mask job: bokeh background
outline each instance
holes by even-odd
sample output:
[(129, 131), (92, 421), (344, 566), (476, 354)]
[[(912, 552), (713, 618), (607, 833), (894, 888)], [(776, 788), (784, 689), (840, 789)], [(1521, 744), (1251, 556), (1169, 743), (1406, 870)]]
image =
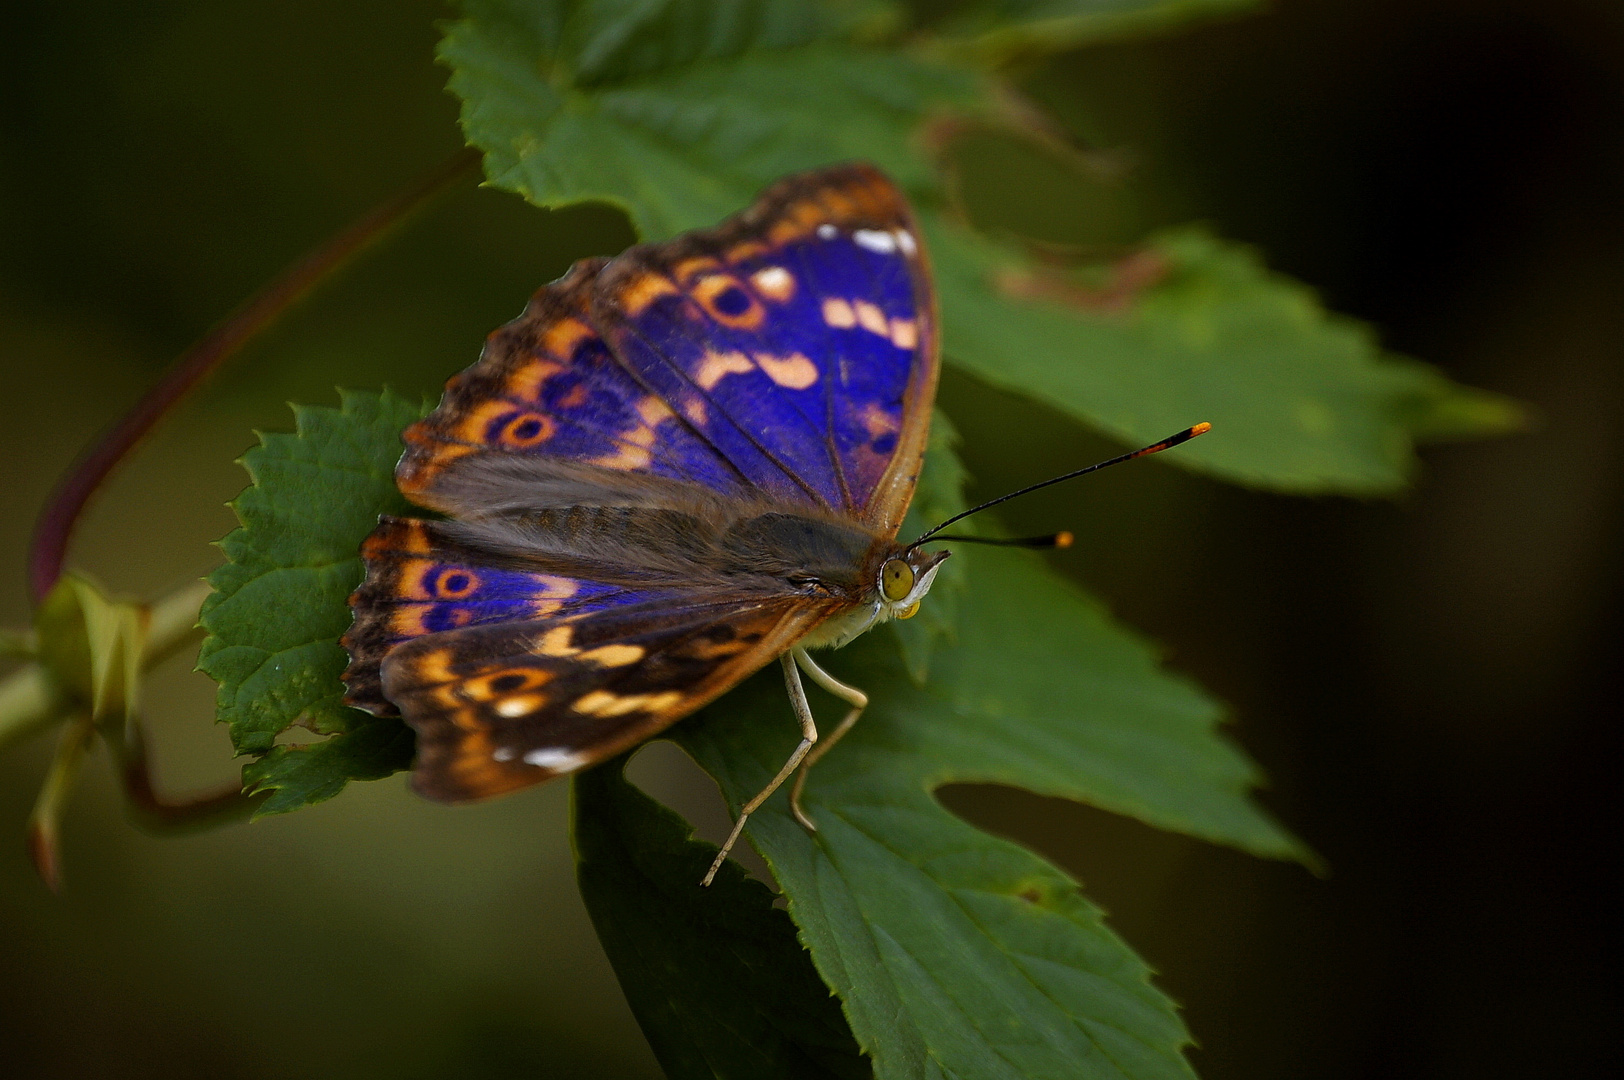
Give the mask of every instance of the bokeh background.
[[(944, 798), (970, 819), (1029, 843), (1077, 875), (1186, 1008), (1203, 1077), (1617, 1077), (1624, 1066), (1615, 902), (1602, 885), (1618, 854), (1621, 464), (1624, 394), (1624, 9), (1606, 0), (1280, 0), (1268, 15), (1064, 55), (1031, 74), (1029, 89), (1079, 133), (1137, 163), (1128, 189), (1094, 189), (1039, 158), (988, 142), (963, 147), (964, 191), (986, 221), (1072, 243), (1115, 243), (1155, 226), (1203, 218), (1321, 290), (1332, 307), (1375, 322), (1387, 344), (1534, 406), (1537, 428), (1504, 441), (1428, 449), (1414, 492), (1391, 503), (1264, 496), (1149, 463), (1011, 505), (1004, 520), (1020, 532), (1073, 528), (1079, 545), (1053, 557), (1234, 710), (1233, 733), (1271, 774), (1267, 803), (1330, 861), (1326, 880), (1057, 801), (1000, 789), (954, 788)], [(65, 822), (66, 892), (53, 898), (32, 874), (20, 832), (52, 744), (43, 737), (0, 760), (0, 1049), (10, 1075), (47, 1078), (657, 1077), (574, 891), (561, 784), (453, 812), (412, 799), (397, 776), (291, 816), (181, 839), (150, 839), (127, 826), (103, 757), (91, 763)], [(188, 344), (290, 259), (457, 151), (456, 109), (430, 56), (443, 8), (426, 0), (132, 0), (9, 6), (0, 40), (0, 402), (0, 625), (27, 621), (22, 558), (28, 529), (57, 472)], [(334, 384), (433, 392), (530, 293), (580, 256), (616, 251), (632, 239), (623, 218), (601, 207), (549, 214), (468, 182), (300, 309), (187, 403), (117, 476), (84, 519), (72, 560), (118, 591), (152, 596), (211, 569), (253, 430), (289, 427), (285, 401), (334, 403)], [(949, 375), (941, 399), (962, 430), (976, 494), (989, 495), (1113, 449), (1058, 414)], [(206, 682), (180, 661), (163, 670), (148, 698), (162, 784), (175, 794), (217, 786), (237, 773)], [(714, 831), (723, 821), (713, 788), (667, 746), (633, 773)]]

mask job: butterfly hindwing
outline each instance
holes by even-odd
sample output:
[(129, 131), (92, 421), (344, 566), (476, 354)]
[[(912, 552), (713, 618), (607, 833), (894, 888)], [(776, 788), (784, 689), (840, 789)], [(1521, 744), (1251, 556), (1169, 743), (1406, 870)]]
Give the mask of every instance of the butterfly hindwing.
[(445, 535), (445, 525), (422, 520), (385, 517), (363, 544), (362, 553), (368, 576), (350, 599), (355, 619), (343, 642), (351, 658), (344, 676), (347, 703), (379, 715), (395, 715), (398, 710), (382, 693), (380, 663), (394, 647), (414, 638), (464, 627), (559, 618), (651, 598), (636, 591), (594, 581), (577, 574), (543, 572), (537, 568), (493, 565), (489, 553), (471, 548)]
[(690, 597), (687, 603), (671, 601), (630, 605), (557, 620), (478, 626), (420, 637), (392, 651), (382, 664), (382, 690), (419, 734), (413, 786), (421, 794), (441, 801), (458, 802), (489, 797), (594, 764), (648, 738), (721, 693), (780, 654), (825, 613), (781, 600), (700, 600)]

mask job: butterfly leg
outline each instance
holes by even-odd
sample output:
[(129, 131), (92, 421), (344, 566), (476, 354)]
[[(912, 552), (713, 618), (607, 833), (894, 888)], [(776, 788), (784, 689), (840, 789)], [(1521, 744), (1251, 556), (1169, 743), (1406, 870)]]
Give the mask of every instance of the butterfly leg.
[[(801, 725), (802, 741), (769, 784), (741, 808), (733, 828), (701, 882), (702, 887), (709, 885), (739, 837), (748, 817), (766, 801), (795, 770), (818, 740), (818, 734), (793, 653), (802, 653), (800, 649), (780, 657), (792, 706)], [(809, 824), (797, 809), (796, 816), (804, 824)]]
[(801, 804), (801, 797), (810, 768), (825, 754), (852, 728), (866, 708), (868, 701), (866, 694), (856, 688), (843, 683), (831, 676), (812, 660), (804, 647), (791, 650), (795, 662), (823, 689), (850, 704), (851, 709), (836, 728), (806, 756), (791, 791), (791, 810), (798, 822), (809, 831), (816, 832), (816, 826), (805, 813)]

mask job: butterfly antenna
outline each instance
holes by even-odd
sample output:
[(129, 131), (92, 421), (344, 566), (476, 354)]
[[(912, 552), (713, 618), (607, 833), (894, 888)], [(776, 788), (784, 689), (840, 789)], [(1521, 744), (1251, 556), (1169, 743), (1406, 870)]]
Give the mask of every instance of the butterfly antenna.
[(1071, 539), (1071, 533), (1058, 533), (1051, 536), (1022, 538), (1011, 540), (990, 539), (986, 540), (974, 537), (937, 535), (945, 528), (972, 515), (1002, 503), (1040, 489), (1172, 448), (1210, 430), (1211, 423), (1199, 423), (1156, 443), (1102, 462), (1037, 483), (988, 501), (951, 517), (929, 530), (907, 547), (911, 550), (933, 539), (950, 540), (1032, 547), (1068, 547)]
[(1056, 533), (1018, 538), (997, 538), (966, 535), (933, 535), (928, 538), (934, 541), (947, 541), (988, 545), (1033, 548), (1056, 548), (1063, 549), (1071, 547), (1074, 542), (1074, 536), (1069, 530)]

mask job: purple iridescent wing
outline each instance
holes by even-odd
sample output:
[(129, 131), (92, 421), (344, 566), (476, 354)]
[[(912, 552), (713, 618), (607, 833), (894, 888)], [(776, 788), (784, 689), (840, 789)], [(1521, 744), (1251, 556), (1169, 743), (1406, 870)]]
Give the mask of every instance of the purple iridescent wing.
[(829, 509), (890, 537), (901, 523), (922, 457), (937, 374), (937, 325), (926, 262), (908, 206), (891, 182), (869, 165), (846, 165), (790, 178), (769, 189), (750, 209), (716, 229), (632, 249), (602, 268), (593, 286), (593, 320), (627, 370), (691, 424), (748, 481), (777, 501)]

